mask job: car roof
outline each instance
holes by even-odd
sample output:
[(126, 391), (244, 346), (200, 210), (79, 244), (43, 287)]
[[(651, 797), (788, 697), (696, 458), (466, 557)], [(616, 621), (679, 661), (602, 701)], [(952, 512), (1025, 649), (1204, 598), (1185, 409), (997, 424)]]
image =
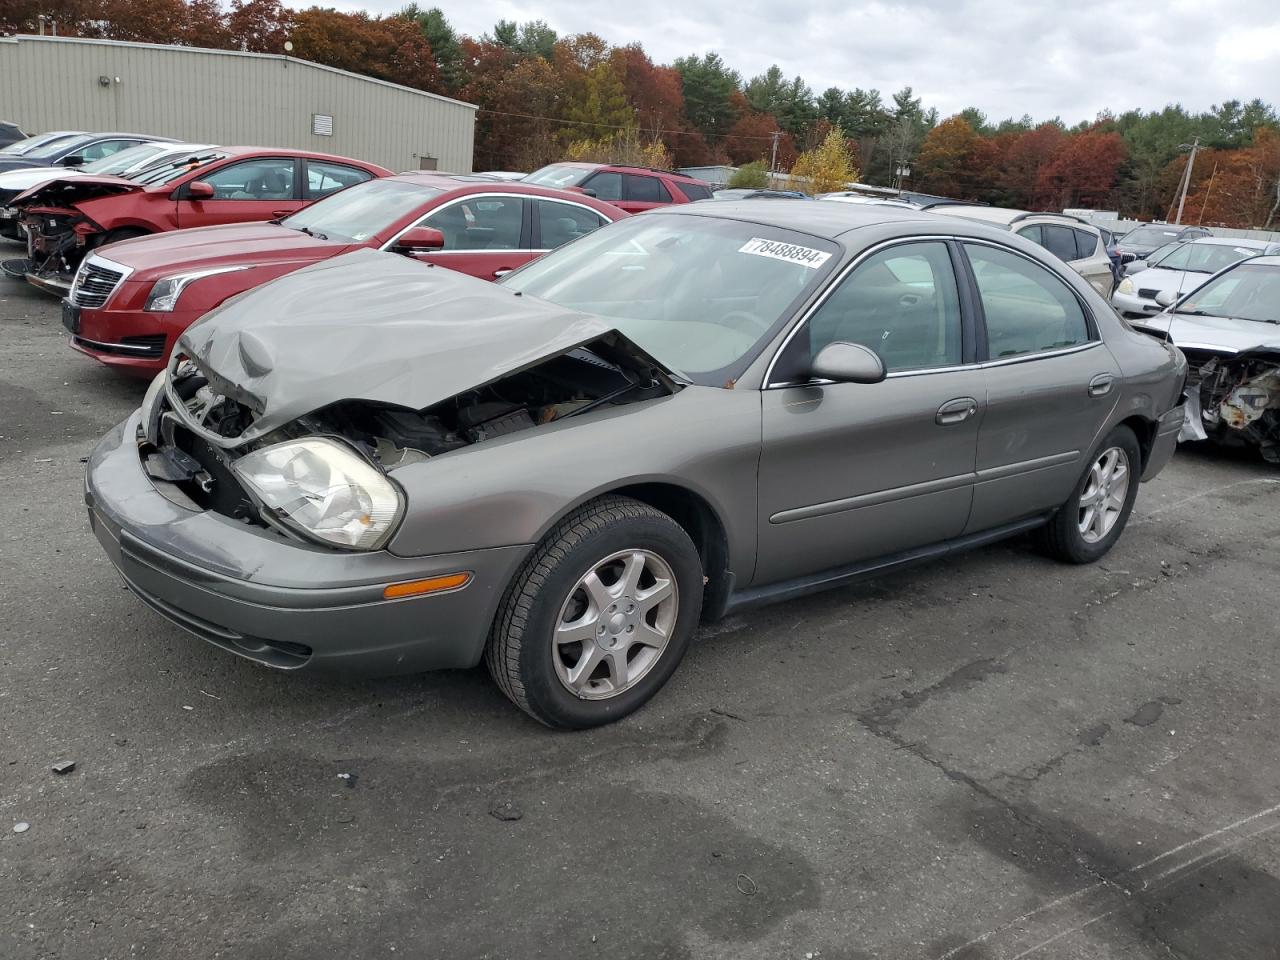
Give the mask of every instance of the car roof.
[(1242, 247), (1254, 249), (1263, 249), (1280, 244), (1280, 241), (1272, 240), (1264, 240), (1252, 238), (1237, 238), (1209, 236), (1196, 238), (1185, 242), (1196, 245), (1216, 245)]
[(781, 203), (771, 199), (727, 199), (711, 204), (679, 204), (662, 206), (646, 212), (642, 216), (703, 216), (744, 221), (801, 232), (833, 240), (850, 230), (882, 223), (901, 221), (928, 221), (934, 218), (931, 214), (905, 207), (866, 204), (816, 203)]
[(678, 180), (687, 181), (706, 185), (706, 182), (690, 175), (667, 169), (626, 164), (577, 161), (558, 161), (545, 166), (568, 167), (583, 169), (604, 169), (612, 171), (627, 172), (646, 174), (657, 174), (672, 177)]
[(316, 152), (294, 148), (237, 145), (219, 147), (215, 149), (229, 157), (260, 155), (265, 156), (290, 156), (346, 163), (355, 162), (367, 167), (379, 167), (373, 163), (346, 156)]
[(1260, 265), (1272, 267), (1280, 267), (1280, 255), (1269, 255), (1253, 258), (1249, 258), (1239, 263), (1247, 263), (1251, 265)]

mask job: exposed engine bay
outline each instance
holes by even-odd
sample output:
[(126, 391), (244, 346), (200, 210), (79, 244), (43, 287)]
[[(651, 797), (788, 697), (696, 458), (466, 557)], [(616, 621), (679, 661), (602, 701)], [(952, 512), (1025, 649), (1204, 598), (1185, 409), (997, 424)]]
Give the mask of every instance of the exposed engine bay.
[(1187, 416), (1180, 440), (1199, 440), (1208, 439), (1257, 445), (1264, 459), (1280, 464), (1280, 351), (1265, 349), (1246, 351), (1233, 356), (1225, 356), (1202, 350), (1185, 349), (1189, 365), (1187, 389)]
[(231, 443), (253, 424), (256, 412), (243, 402), (214, 390), (210, 376), (188, 357), (170, 367), (169, 385), (183, 409), (175, 410), (160, 390), (150, 411), (144, 402), (139, 451), (150, 478), (172, 484), (196, 506), (252, 523), (265, 525), (257, 507), (230, 467), (241, 456), (288, 441), (311, 437), (341, 438), (385, 473), (475, 444), (495, 440), (581, 415), (603, 407), (629, 404), (672, 394), (679, 386), (659, 369), (649, 369), (612, 333), (592, 342), (418, 411), (364, 400), (341, 400), (301, 417), (256, 440), (242, 444)]

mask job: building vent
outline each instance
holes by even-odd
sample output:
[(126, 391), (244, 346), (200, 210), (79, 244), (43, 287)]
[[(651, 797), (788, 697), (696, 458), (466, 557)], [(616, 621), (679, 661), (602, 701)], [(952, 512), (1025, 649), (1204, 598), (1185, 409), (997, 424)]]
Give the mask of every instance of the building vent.
[(333, 116), (318, 114), (313, 114), (312, 121), (313, 134), (320, 136), (333, 136)]
[(419, 160), (420, 164), (418, 169), (426, 171), (434, 171), (438, 169), (438, 158), (426, 155), (420, 155)]

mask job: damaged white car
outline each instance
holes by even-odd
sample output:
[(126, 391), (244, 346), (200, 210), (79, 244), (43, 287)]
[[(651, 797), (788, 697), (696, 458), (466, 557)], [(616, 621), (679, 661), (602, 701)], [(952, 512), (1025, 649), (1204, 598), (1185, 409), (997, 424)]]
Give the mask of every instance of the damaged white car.
[(1214, 439), (1221, 442), (1257, 446), (1265, 460), (1280, 464), (1280, 256), (1265, 256), (1239, 262), (1222, 271), (1158, 315), (1129, 321), (1138, 329), (1174, 343), (1186, 355), (1189, 365), (1186, 418), (1180, 440)]

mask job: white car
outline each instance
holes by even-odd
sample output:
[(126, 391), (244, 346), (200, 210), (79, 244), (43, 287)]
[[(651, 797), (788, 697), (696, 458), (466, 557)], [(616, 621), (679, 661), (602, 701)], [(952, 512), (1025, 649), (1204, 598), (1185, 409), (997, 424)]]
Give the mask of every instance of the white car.
[(1183, 243), (1160, 258), (1158, 264), (1124, 277), (1112, 298), (1112, 305), (1124, 316), (1131, 319), (1152, 316), (1160, 313), (1180, 296), (1197, 288), (1212, 275), (1236, 262), (1254, 257), (1280, 254), (1280, 243), (1262, 240), (1218, 237), (1202, 237)]
[(1112, 265), (1098, 228), (1082, 220), (1059, 214), (1033, 212), (944, 201), (923, 206), (931, 213), (967, 218), (1001, 226), (1048, 250), (1079, 274), (1105, 298), (1111, 295), (1114, 284)]
[(17, 211), (9, 204), (14, 198), (41, 184), (53, 179), (65, 179), (88, 175), (110, 175), (128, 177), (174, 156), (209, 149), (209, 145), (167, 142), (141, 143), (80, 167), (33, 167), (0, 172), (0, 235), (12, 239), (22, 239), (16, 217)]

